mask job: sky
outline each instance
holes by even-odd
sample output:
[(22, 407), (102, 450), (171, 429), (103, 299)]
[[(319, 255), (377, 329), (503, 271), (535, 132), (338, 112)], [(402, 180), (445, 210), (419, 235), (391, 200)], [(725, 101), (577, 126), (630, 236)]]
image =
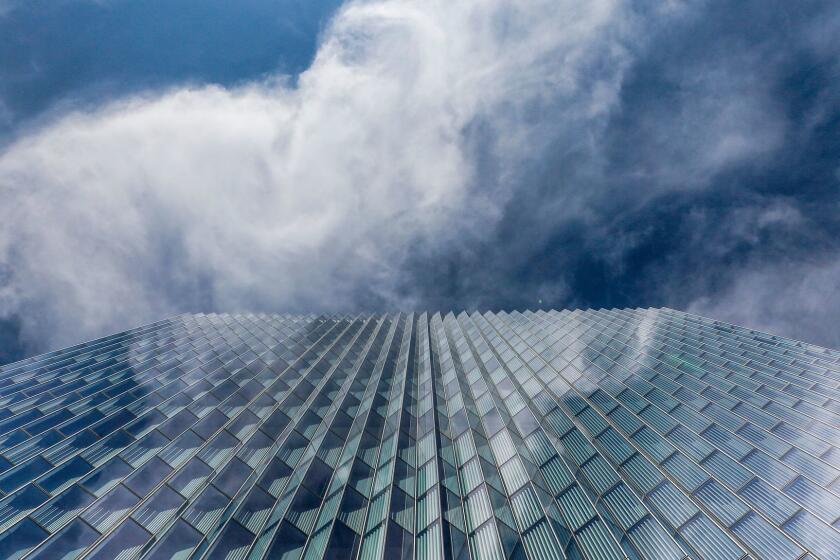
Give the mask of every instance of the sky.
[(670, 307), (830, 347), (840, 348), (840, 12), (834, 1), (468, 0), (0, 0), (0, 364), (186, 312), (352, 312), (402, 310)]

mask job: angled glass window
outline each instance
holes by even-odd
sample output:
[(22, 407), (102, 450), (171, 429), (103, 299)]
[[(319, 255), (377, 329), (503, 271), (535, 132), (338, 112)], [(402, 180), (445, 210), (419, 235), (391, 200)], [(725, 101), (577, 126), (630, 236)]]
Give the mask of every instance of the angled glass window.
[(143, 546), (149, 541), (151, 535), (133, 520), (129, 518), (124, 521), (118, 528), (104, 538), (100, 545), (96, 547), (90, 557), (91, 559), (104, 560), (111, 560), (115, 558), (129, 558), (138, 553)]
[(148, 555), (149, 560), (167, 560), (187, 558), (194, 549), (201, 542), (203, 535), (190, 525), (182, 520), (178, 520), (167, 532), (158, 543), (151, 550)]
[(124, 483), (126, 487), (139, 496), (144, 497), (158, 484), (174, 470), (171, 467), (158, 457), (153, 457), (151, 460), (127, 477)]
[(0, 535), (0, 557), (10, 560), (17, 560), (21, 558), (36, 546), (45, 540), (49, 534), (30, 519), (26, 518)]
[(117, 485), (84, 512), (80, 517), (102, 534), (111, 528), (141, 500), (123, 485)]
[(152, 534), (158, 534), (175, 515), (176, 513), (185, 502), (184, 498), (170, 487), (165, 485), (160, 488), (132, 514), (132, 517), (143, 527)]
[(41, 560), (60, 558), (62, 560), (73, 560), (78, 557), (98, 540), (101, 535), (89, 525), (77, 518), (69, 524), (56, 535), (33, 553), (31, 558)]
[(595, 559), (600, 558), (834, 560), (840, 547), (840, 453), (834, 443), (840, 431), (840, 353), (667, 309), (338, 316), (249, 314), (188, 314), (0, 368), (0, 558), (221, 558), (235, 560), (402, 557), (435, 560), (444, 558)]

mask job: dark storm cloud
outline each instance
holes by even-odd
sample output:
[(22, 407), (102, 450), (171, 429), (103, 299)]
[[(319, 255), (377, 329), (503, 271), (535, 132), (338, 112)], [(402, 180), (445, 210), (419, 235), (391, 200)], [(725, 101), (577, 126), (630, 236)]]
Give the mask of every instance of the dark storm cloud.
[[(637, 49), (622, 82), (619, 101), (603, 130), (565, 131), (519, 175), (520, 187), (505, 206), (502, 219), (482, 237), (466, 239), (447, 248), (420, 248), (415, 255), (412, 279), (426, 278), (424, 297), (436, 307), (553, 307), (674, 306), (824, 344), (840, 346), (840, 215), (840, 41), (840, 12), (832, 2), (714, 2), (685, 5), (683, 14), (651, 28), (647, 43)], [(592, 133), (582, 142), (569, 141), (568, 132)], [(439, 259), (442, 264), (429, 267), (427, 263)]]

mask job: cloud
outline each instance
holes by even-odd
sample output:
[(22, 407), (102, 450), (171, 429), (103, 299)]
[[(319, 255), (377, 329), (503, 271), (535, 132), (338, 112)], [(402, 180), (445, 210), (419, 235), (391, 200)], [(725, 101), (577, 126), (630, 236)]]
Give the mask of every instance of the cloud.
[(185, 311), (248, 310), (310, 312), (392, 309), (671, 306), (827, 344), (840, 345), (831, 334), (840, 239), (836, 198), (840, 150), (840, 83), (837, 72), (839, 20), (831, 2), (805, 2), (793, 13), (783, 1), (708, 2), (439, 1), (367, 0), (344, 5), (324, 31), (312, 66), (293, 80), (277, 75), (238, 86), (176, 87), (115, 100), (97, 109), (66, 114), (20, 136), (0, 154), (0, 315), (36, 352)]
[[(621, 67), (619, 87), (611, 90), (610, 109), (594, 119), (559, 118), (547, 138), (515, 171), (518, 188), (506, 201), (498, 221), (479, 238), (465, 238), (441, 254), (421, 247), (411, 261), (411, 268), (422, 281), (424, 297), (436, 307), (609, 307), (664, 306), (699, 309), (699, 303), (724, 301), (756, 271), (772, 272), (782, 265), (830, 281), (813, 263), (831, 263), (840, 252), (840, 222), (837, 218), (837, 163), (840, 159), (840, 83), (836, 69), (840, 49), (830, 40), (840, 29), (830, 2), (809, 2), (793, 14), (779, 2), (777, 11), (760, 2), (733, 3), (713, 2), (673, 3), (665, 13), (649, 5), (638, 17), (640, 27), (625, 43), (628, 63)], [(825, 332), (809, 322), (792, 320), (784, 332), (804, 340), (825, 340)], [(804, 290), (824, 285), (818, 281), (797, 283), (787, 294), (791, 303), (813, 297)], [(756, 309), (754, 317), (740, 316), (747, 325), (762, 322)], [(769, 307), (788, 305), (767, 297), (761, 301)]]
[[(0, 259), (0, 315), (20, 318), (24, 335), (39, 351), (188, 310), (341, 310), (418, 304), (417, 294), (402, 288), (400, 268), (408, 247), (421, 240), (441, 247), (461, 236), (478, 235), (498, 219), (501, 205), (515, 193), (514, 170), (545, 144), (546, 130), (574, 122), (577, 129), (598, 125), (613, 107), (627, 57), (622, 45), (633, 19), (618, 2), (504, 1), (430, 2), (384, 1), (352, 2), (338, 13), (325, 33), (312, 66), (291, 86), (280, 77), (235, 88), (187, 87), (118, 100), (96, 110), (66, 115), (8, 146), (0, 157)], [(492, 158), (495, 171), (490, 177), (478, 163), (478, 158)], [(482, 179), (493, 180), (494, 191), (484, 190)]]
[(697, 314), (783, 336), (800, 339), (803, 333), (807, 333), (809, 342), (832, 348), (840, 347), (840, 333), (837, 328), (837, 318), (840, 314), (840, 259), (804, 264), (797, 262), (782, 262), (741, 270), (733, 284), (713, 297), (702, 297), (692, 303), (686, 310)]

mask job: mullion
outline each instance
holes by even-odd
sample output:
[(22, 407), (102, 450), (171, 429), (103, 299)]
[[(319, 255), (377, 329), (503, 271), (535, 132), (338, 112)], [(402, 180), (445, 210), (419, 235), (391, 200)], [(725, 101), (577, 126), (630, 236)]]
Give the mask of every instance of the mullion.
[[(158, 484), (158, 488), (163, 484), (164, 484), (180, 471), (174, 469), (165, 479)], [(221, 428), (209, 436), (202, 447), (202, 449), (211, 441), (213, 436), (217, 433), (221, 433), (221, 431), (225, 429), (223, 425)], [(225, 426), (229, 424), (235, 420), (235, 418), (231, 418), (226, 422)], [(61, 530), (61, 528), (57, 528), (52, 534), (58, 534)], [(145, 502), (142, 500), (135, 505), (138, 507), (140, 506)], [(131, 515), (131, 512), (121, 517), (125, 519)], [(200, 449), (194, 453), (193, 452), (193, 456), (197, 455), (200, 451)], [(91, 507), (98, 502), (98, 500), (92, 504), (91, 503)], [(83, 512), (80, 512), (79, 515), (83, 515)], [(136, 507), (131, 510), (133, 511), (136, 510)], [(116, 485), (120, 484), (117, 481)], [(150, 497), (154, 494), (149, 494)]]

